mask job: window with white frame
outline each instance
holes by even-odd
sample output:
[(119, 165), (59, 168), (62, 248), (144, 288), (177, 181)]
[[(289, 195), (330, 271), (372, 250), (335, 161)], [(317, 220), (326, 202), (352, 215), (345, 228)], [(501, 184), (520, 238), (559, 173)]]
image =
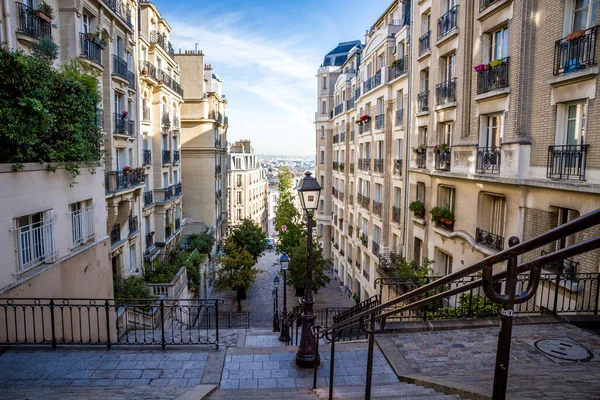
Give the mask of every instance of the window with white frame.
[(84, 201), (73, 203), (69, 205), (69, 217), (71, 221), (71, 231), (72, 245), (77, 246), (85, 243), (93, 239), (95, 235), (94, 222), (94, 207), (91, 200)]
[(495, 149), (499, 147), (501, 143), (502, 134), (503, 130), (503, 113), (498, 113), (496, 114), (491, 114), (482, 116), (482, 129), (480, 141), (480, 147), (484, 147), (488, 148)]
[(437, 273), (445, 275), (452, 273), (452, 269), (453, 257), (437, 248), (436, 249), (435, 265), (436, 267)]
[(555, 141), (555, 145), (559, 146), (564, 145), (570, 146), (583, 144), (585, 142), (586, 122), (586, 114), (587, 104), (585, 100), (571, 103), (559, 103), (557, 109), (557, 125)]
[(574, 0), (573, 9), (573, 14), (572, 25), (573, 27), (572, 32), (576, 32), (582, 30), (584, 30), (596, 25), (597, 23), (598, 5), (599, 7), (600, 0)]
[(425, 203), (425, 192), (426, 188), (424, 183), (422, 182), (417, 182), (416, 187), (416, 200), (421, 202), (424, 203)]
[(13, 230), (16, 234), (16, 239), (18, 250), (18, 270), (24, 270), (43, 263), (52, 263), (57, 253), (55, 239), (55, 218), (52, 214), (51, 210), (32, 214), (15, 219), (15, 226)]
[(136, 243), (132, 243), (129, 248), (130, 252), (130, 269), (131, 273), (133, 273), (137, 272), (138, 268), (137, 263), (137, 258)]
[(445, 207), (454, 212), (455, 196), (455, 188), (447, 186), (441, 185), (440, 184), (438, 192), (438, 207)]
[(377, 202), (381, 203), (382, 201), (382, 185), (377, 183), (375, 185), (375, 196), (374, 200)]
[(327, 106), (326, 101), (322, 101), (322, 114), (326, 114), (327, 110)]
[(440, 62), (441, 60), (441, 82), (448, 82), (452, 80), (456, 75), (456, 54), (452, 54), (445, 57), (441, 57)]
[(495, 31), (490, 34), (490, 39), (489, 60), (490, 62), (498, 59), (502, 59), (508, 57), (508, 27), (504, 27)]
[(454, 122), (447, 122), (441, 124), (439, 138), (439, 144), (443, 143), (449, 146), (450, 146), (451, 142), (452, 135), (454, 130)]
[(374, 224), (373, 237), (374, 242), (379, 244), (380, 243), (381, 233), (381, 229), (379, 226), (375, 225)]
[(506, 208), (506, 198), (501, 195), (486, 193), (482, 193), (480, 198), (478, 227), (482, 230), (504, 238), (504, 232)]
[(325, 127), (323, 126), (321, 126), (321, 138), (325, 138)]
[(398, 210), (401, 206), (401, 188), (399, 187), (394, 187), (394, 207), (398, 208)]

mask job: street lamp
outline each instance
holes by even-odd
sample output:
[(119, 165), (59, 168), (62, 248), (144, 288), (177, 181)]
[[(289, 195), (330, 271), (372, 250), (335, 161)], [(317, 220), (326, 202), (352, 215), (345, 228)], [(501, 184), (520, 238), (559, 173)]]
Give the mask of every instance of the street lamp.
[(303, 308), (301, 338), (299, 348), (296, 355), (296, 366), (307, 368), (312, 368), (319, 363), (318, 354), (315, 354), (315, 339), (312, 333), (312, 329), (315, 317), (313, 313), (313, 306), (314, 302), (312, 292), (312, 224), (315, 210), (317, 209), (322, 188), (316, 179), (312, 177), (310, 172), (306, 172), (305, 177), (302, 181), (298, 190), (301, 204), (307, 216), (307, 227), (308, 231), (307, 246), (307, 268), (304, 299), (302, 300)]
[(272, 291), (272, 293), (274, 301), (274, 307), (273, 328), (273, 332), (279, 332), (280, 330), (280, 323), (278, 313), (278, 295), (279, 277), (275, 276), (273, 283), (274, 288)]
[(287, 313), (287, 278), (286, 273), (288, 269), (290, 258), (284, 253), (280, 258), (281, 269), (283, 272), (283, 307), (281, 323), (281, 332), (279, 340), (286, 343), (290, 341), (290, 337), (288, 324)]

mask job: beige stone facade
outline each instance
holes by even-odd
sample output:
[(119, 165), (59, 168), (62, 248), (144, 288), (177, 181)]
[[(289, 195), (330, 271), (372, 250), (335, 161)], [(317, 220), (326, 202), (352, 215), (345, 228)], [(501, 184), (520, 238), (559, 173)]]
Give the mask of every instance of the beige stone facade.
[(268, 196), (268, 183), (264, 169), (260, 165), (257, 161), (256, 156), (249, 140), (239, 140), (230, 147), (228, 167), (229, 174), (228, 179), (230, 186), (228, 197), (228, 206), (230, 218), (230, 225), (237, 225), (242, 223), (246, 219), (250, 219), (262, 228), (265, 233), (268, 233), (269, 221)]
[[(592, 7), (577, 8), (574, 1), (568, 0), (551, 7), (542, 2), (508, 0), (448, 1), (413, 1), (409, 9), (400, 2), (394, 2), (367, 33), (363, 47), (351, 53), (342, 65), (324, 65), (318, 70), (319, 92), (316, 125), (318, 178), (325, 188), (317, 224), (338, 275), (350, 291), (363, 297), (376, 293), (373, 279), (386, 273), (378, 269), (382, 257), (395, 250), (420, 263), (426, 258), (432, 261), (435, 276), (459, 270), (507, 247), (510, 236), (525, 240), (600, 207), (600, 160), (595, 149), (600, 145), (596, 131), (600, 113), (594, 106), (598, 85), (598, 68), (595, 63), (597, 18)], [(600, 271), (600, 253), (596, 251), (564, 262), (565, 270), (579, 273)], [(432, 220), (432, 207), (449, 208), (455, 216), (452, 224)], [(544, 249), (549, 252), (593, 235), (588, 231)], [(421, 216), (409, 211), (410, 203), (423, 201), (425, 213)], [(530, 259), (540, 255), (538, 251), (523, 258)], [(335, 87), (324, 89), (326, 81)]]

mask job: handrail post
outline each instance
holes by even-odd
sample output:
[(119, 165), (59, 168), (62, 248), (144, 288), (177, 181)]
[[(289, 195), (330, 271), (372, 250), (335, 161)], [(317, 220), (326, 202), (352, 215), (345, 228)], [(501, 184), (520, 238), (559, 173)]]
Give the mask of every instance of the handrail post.
[[(57, 346), (57, 343), (55, 330), (55, 326), (54, 305), (54, 300), (50, 298), (50, 305), (49, 303), (50, 308), (51, 326), (51, 331), (52, 339), (51, 337), (52, 348), (55, 350)], [(7, 327), (7, 332), (8, 330), (8, 325)], [(8, 339), (8, 334), (7, 337)]]
[(161, 328), (161, 346), (162, 350), (165, 350), (166, 346), (165, 335), (165, 329), (164, 324), (165, 326), (164, 311), (164, 299), (160, 299), (160, 308)]
[(216, 344), (216, 348), (219, 349), (219, 309), (218, 304), (219, 306), (219, 299), (215, 300), (216, 321), (216, 334), (215, 338)]
[(106, 300), (105, 301), (106, 321), (107, 333), (107, 349), (111, 351), (111, 347), (110, 330), (110, 320), (109, 303), (108, 299)]
[(595, 301), (594, 310), (594, 315), (597, 316), (598, 314), (599, 309), (600, 293), (600, 273), (597, 274), (596, 291)]
[[(318, 368), (319, 364), (315, 362), (314, 366), (313, 377), (313, 389), (317, 389), (317, 382)], [(315, 329), (313, 335), (314, 333), (315, 339), (315, 352), (318, 356), (319, 354), (319, 329)]]
[(555, 290), (554, 305), (552, 313), (555, 317), (557, 315), (558, 301), (559, 288), (560, 280), (560, 275), (558, 272), (556, 275)]
[(331, 333), (332, 339), (331, 344), (330, 365), (330, 369), (329, 390), (329, 395), (328, 399), (331, 400), (333, 399), (333, 388), (334, 378), (335, 356), (335, 344), (336, 334), (335, 330), (332, 330), (332, 335)]
[(370, 400), (371, 394), (372, 381), (373, 367), (374, 348), (375, 332), (375, 313), (371, 314), (369, 334), (368, 345), (368, 355), (366, 377), (365, 400)]

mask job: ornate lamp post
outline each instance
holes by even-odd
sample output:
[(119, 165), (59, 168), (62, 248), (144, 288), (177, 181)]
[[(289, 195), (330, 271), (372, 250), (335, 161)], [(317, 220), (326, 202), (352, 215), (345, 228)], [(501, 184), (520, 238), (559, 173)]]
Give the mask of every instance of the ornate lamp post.
[(283, 271), (283, 307), (281, 323), (281, 332), (279, 340), (286, 343), (290, 341), (289, 329), (287, 315), (287, 301), (286, 297), (287, 291), (287, 278), (286, 273), (288, 269), (290, 258), (285, 254), (283, 254), (280, 259), (281, 270)]
[(274, 288), (272, 292), (273, 297), (274, 301), (274, 307), (273, 312), (274, 310), (273, 325), (273, 332), (279, 332), (280, 330), (280, 323), (278, 313), (278, 294), (279, 278), (280, 277), (276, 276), (273, 281)]
[(302, 302), (303, 306), (302, 327), (300, 344), (296, 356), (296, 365), (305, 368), (312, 368), (319, 363), (318, 355), (315, 351), (315, 339), (312, 333), (312, 329), (315, 317), (313, 313), (313, 306), (314, 302), (312, 292), (312, 224), (314, 213), (318, 206), (319, 199), (322, 188), (316, 179), (312, 177), (310, 172), (306, 172), (305, 177), (302, 181), (298, 191), (301, 204), (307, 216), (307, 227), (308, 231), (307, 246), (307, 268), (305, 288), (305, 295)]

